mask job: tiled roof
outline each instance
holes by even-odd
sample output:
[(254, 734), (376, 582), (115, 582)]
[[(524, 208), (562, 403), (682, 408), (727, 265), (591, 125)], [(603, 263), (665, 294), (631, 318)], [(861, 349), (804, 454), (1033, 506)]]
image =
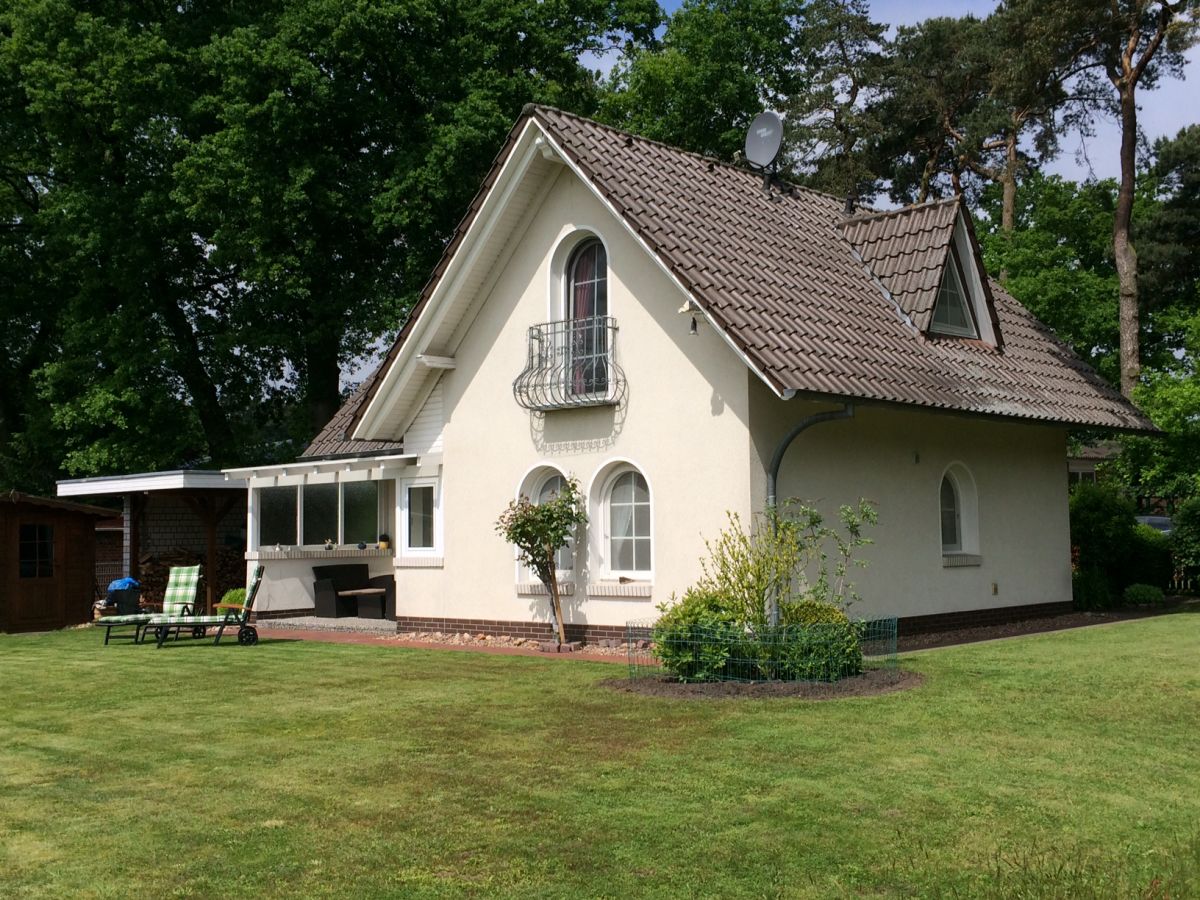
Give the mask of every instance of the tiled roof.
[[(1004, 347), (1000, 350), (976, 341), (915, 335), (843, 238), (843, 203), (836, 198), (801, 188), (765, 196), (760, 175), (647, 140), (556, 110), (537, 107), (532, 114), (590, 181), (777, 390), (920, 406), (936, 409), (1114, 429), (1154, 430), (1154, 425), (994, 282), (990, 286)], [(881, 216), (862, 230), (903, 228), (880, 243), (881, 248), (905, 247), (909, 227), (917, 231), (910, 251), (881, 253), (881, 260), (896, 259), (894, 275), (900, 273), (903, 260), (937, 244), (953, 204), (931, 204), (907, 215)], [(928, 306), (924, 276), (904, 281), (907, 302)]]
[(959, 203), (955, 200), (847, 219), (838, 198), (798, 187), (764, 193), (760, 174), (644, 139), (553, 108), (530, 106), (514, 127), (390, 353), (306, 451), (305, 456), (363, 453), (400, 447), (391, 442), (347, 440), (476, 215), (528, 118), (532, 117), (777, 391), (910, 405), (950, 411), (1119, 430), (1156, 431), (1154, 425), (995, 282), (987, 282), (1000, 345), (926, 334)]
[(839, 224), (840, 230), (873, 274), (885, 286), (919, 331), (927, 331), (932, 317), (944, 268), (947, 261), (958, 210), (957, 198), (900, 210), (849, 218)]
[(349, 440), (350, 429), (361, 405), (374, 389), (376, 382), (384, 370), (386, 360), (364, 380), (303, 452), (299, 459), (316, 459), (347, 456), (368, 455), (379, 453), (400, 451), (403, 445), (401, 441)]

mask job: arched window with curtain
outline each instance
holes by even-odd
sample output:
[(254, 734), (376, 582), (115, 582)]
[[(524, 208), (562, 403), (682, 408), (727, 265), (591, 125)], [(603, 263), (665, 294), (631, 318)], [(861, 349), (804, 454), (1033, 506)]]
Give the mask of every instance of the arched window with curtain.
[(575, 395), (602, 394), (608, 390), (606, 318), (608, 314), (607, 279), (607, 257), (604, 246), (597, 238), (584, 240), (573, 252), (568, 265), (566, 308), (567, 314), (569, 365), (568, 370), (568, 391)]
[(610, 483), (606, 498), (606, 516), (608, 528), (608, 567), (610, 572), (651, 572), (651, 556), (652, 546), (650, 497), (647, 482), (639, 471), (628, 469), (617, 475)]
[(947, 472), (943, 477), (940, 490), (941, 524), (941, 537), (943, 553), (949, 553), (960, 552), (963, 548), (962, 531), (962, 516), (961, 503), (957, 487), (951, 475)]

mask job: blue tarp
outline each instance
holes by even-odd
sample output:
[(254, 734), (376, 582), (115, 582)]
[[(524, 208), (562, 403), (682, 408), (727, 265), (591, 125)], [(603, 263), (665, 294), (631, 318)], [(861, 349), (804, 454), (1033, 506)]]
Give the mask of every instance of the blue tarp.
[(124, 577), (113, 581), (109, 584), (107, 590), (110, 591), (122, 590), (134, 588), (140, 588), (140, 584), (136, 579), (129, 577)]

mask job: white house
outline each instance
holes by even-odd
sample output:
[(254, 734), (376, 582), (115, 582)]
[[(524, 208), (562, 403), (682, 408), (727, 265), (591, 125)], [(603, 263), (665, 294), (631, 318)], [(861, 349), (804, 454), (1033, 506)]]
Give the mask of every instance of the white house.
[[(515, 126), (387, 358), (294, 464), (231, 471), (249, 482), (247, 563), (265, 563), (262, 616), (312, 613), (314, 564), (363, 559), (373, 575), (394, 571), (399, 627), (528, 632), (550, 620), (547, 598), (493, 528), (498, 514), (516, 495), (543, 496), (564, 476), (578, 477), (588, 498), (589, 523), (562, 558), (567, 630), (589, 637), (609, 636), (694, 582), (705, 547), (735, 511), (747, 522), (774, 495), (812, 501), (830, 512), (863, 496), (876, 504), (880, 520), (857, 582), (864, 600), (855, 613), (921, 617), (1070, 602), (1065, 441), (1070, 426), (1145, 432), (1154, 427), (984, 273), (970, 219), (956, 199), (885, 213), (847, 212), (841, 200), (804, 189), (766, 188), (761, 175), (642, 139), (557, 110), (529, 106)], [(388, 550), (373, 548), (380, 531), (394, 538)]]

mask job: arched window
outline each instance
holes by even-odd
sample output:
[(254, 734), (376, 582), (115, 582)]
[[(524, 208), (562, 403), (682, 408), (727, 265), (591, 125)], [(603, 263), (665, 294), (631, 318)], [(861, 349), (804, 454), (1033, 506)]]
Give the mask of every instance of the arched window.
[[(565, 483), (564, 477), (558, 473), (553, 473), (542, 480), (533, 499), (539, 505), (552, 499), (563, 487)], [(573, 538), (556, 552), (555, 568), (561, 571), (570, 571), (573, 567), (575, 542)]]
[(568, 264), (566, 308), (568, 336), (567, 347), (569, 356), (568, 379), (569, 392), (574, 395), (602, 394), (607, 392), (608, 387), (606, 318), (608, 314), (607, 295), (607, 256), (603, 244), (598, 239), (592, 238), (584, 241), (574, 250)]
[(605, 497), (608, 550), (608, 569), (615, 573), (650, 572), (652, 546), (649, 490), (645, 478), (637, 470), (626, 469), (611, 480)]
[(954, 462), (947, 467), (940, 482), (939, 496), (941, 546), (944, 566), (981, 565), (980, 557), (979, 504), (975, 479), (970, 470), (962, 462)]
[(941, 516), (941, 537), (943, 553), (952, 553), (962, 551), (962, 538), (961, 505), (957, 488), (950, 474), (943, 475), (940, 492)]

